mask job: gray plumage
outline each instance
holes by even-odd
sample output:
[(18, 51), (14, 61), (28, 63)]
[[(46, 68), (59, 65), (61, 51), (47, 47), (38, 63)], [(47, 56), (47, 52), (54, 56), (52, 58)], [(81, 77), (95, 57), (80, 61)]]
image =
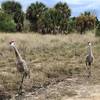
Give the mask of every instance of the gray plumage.
[(29, 70), (25, 60), (23, 59), (22, 58), (16, 46), (14, 41), (11, 41), (10, 44), (10, 46), (14, 49), (16, 57), (16, 62), (18, 73), (19, 71), (22, 75), (22, 77), (21, 84), (19, 90), (22, 90), (22, 86), (24, 78), (28, 76), (30, 76)]
[(91, 65), (93, 61), (93, 57), (91, 55), (87, 55), (86, 60), (86, 66), (89, 65), (87, 66), (91, 66)]
[(16, 60), (17, 70), (21, 73), (23, 74), (24, 72), (26, 75), (26, 77), (29, 73), (29, 70), (25, 60), (23, 59), (22, 58), (13, 40), (12, 42), (11, 40), (10, 44), (12, 48), (13, 46), (14, 52), (15, 50)]
[(93, 57), (94, 59), (93, 55), (92, 50), (91, 42), (88, 42), (88, 53), (86, 57), (86, 63), (87, 69), (89, 73), (87, 74), (89, 74), (88, 77), (92, 76), (91, 75), (91, 66), (93, 62)]

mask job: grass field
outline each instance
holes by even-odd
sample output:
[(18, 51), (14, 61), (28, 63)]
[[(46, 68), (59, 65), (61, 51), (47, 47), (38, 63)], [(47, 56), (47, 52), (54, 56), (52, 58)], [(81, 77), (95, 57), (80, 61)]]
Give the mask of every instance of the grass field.
[[(14, 53), (14, 51), (10, 48), (9, 43), (9, 41), (14, 40), (16, 41), (16, 44), (22, 56), (26, 61), (30, 70), (31, 74), (31, 75), (30, 79), (26, 79), (24, 83), (24, 89), (27, 91), (32, 91), (35, 89), (33, 88), (45, 87), (49, 85), (62, 80), (62, 79), (71, 78), (77, 78), (81, 79), (85, 77), (87, 75), (85, 63), (85, 59), (87, 52), (87, 45), (88, 41), (91, 41), (93, 46), (94, 62), (92, 68), (92, 77), (90, 83), (93, 84), (98, 84), (100, 81), (100, 38), (96, 37), (93, 33), (89, 32), (85, 35), (81, 35), (74, 33), (75, 34), (63, 35), (50, 35), (30, 34), (22, 34), (18, 33), (14, 34), (7, 33), (9, 34), (0, 34), (0, 87), (4, 87), (5, 90), (10, 92), (14, 94), (17, 90), (19, 85), (18, 85), (21, 79), (21, 75), (17, 72), (16, 67), (16, 63), (15, 65), (16, 59)], [(47, 99), (46, 100), (61, 100), (60, 97), (68, 94), (62, 89), (63, 94), (59, 94), (62, 95), (55, 97), (54, 95), (53, 99)], [(85, 83), (85, 80), (80, 83)], [(44, 100), (46, 99), (38, 99), (40, 100)], [(50, 94), (50, 98), (53, 96), (51, 95)]]

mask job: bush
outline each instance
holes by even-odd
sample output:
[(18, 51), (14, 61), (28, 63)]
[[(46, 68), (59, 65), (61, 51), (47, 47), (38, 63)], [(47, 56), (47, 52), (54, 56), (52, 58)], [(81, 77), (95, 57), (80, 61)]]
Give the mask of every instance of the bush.
[(0, 12), (0, 31), (5, 32), (15, 32), (16, 30), (16, 25), (13, 20), (9, 15), (2, 12)]
[(74, 18), (70, 18), (67, 23), (67, 34), (75, 31), (75, 26), (76, 22)]
[(97, 26), (95, 34), (96, 36), (100, 36), (100, 22)]

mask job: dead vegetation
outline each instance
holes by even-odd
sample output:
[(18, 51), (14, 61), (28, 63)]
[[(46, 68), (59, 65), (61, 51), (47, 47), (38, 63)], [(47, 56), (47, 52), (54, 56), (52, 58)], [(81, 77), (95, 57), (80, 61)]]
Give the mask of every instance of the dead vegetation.
[[(92, 84), (96, 84), (100, 82), (100, 74), (99, 65), (100, 55), (99, 50), (100, 52), (100, 47), (99, 42), (100, 44), (100, 39), (94, 36), (94, 34), (90, 33), (89, 33), (85, 35), (74, 34), (64, 35), (50, 35), (30, 34), (23, 34), (17, 33), (15, 34), (0, 34), (0, 85), (2, 85), (5, 89), (5, 91), (10, 91), (11, 94), (15, 94), (18, 88), (20, 80), (20, 74), (17, 72), (15, 62), (15, 57), (14, 52), (10, 49), (9, 45), (9, 41), (14, 40), (15, 40), (20, 52), (22, 56), (27, 62), (31, 72), (31, 76), (30, 79), (26, 79), (24, 83), (24, 89), (26, 92), (30, 92), (35, 91), (39, 89), (42, 91), (40, 88), (45, 88), (49, 86), (51, 86), (51, 84), (55, 84), (60, 82), (67, 78), (82, 78), (86, 77), (87, 74), (85, 66), (85, 59), (87, 51), (85, 50), (87, 50), (86, 46), (88, 41), (91, 41), (93, 45), (93, 51), (95, 58), (94, 63), (92, 69), (92, 76), (91, 80)], [(57, 100), (61, 100), (62, 97), (68, 95), (68, 96), (72, 95), (72, 96), (77, 94), (74, 90), (73, 92), (69, 90), (67, 92), (67, 87), (65, 88), (63, 87), (59, 93), (61, 94), (55, 94), (57, 92), (50, 90), (47, 95), (46, 100)], [(83, 84), (85, 82), (83, 81), (78, 81)], [(45, 100), (45, 99), (38, 99), (41, 100)], [(50, 94), (53, 93), (55, 93), (54, 94)]]

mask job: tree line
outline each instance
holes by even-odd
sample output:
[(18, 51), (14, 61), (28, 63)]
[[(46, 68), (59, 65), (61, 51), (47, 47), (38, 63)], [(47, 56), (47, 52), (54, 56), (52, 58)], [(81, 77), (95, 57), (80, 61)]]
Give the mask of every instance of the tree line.
[(97, 31), (95, 32), (98, 34), (100, 34), (98, 30), (100, 29), (100, 23), (97, 17), (92, 12), (88, 11), (86, 11), (80, 14), (79, 16), (75, 17), (71, 17), (71, 10), (68, 5), (67, 3), (59, 2), (52, 7), (53, 8), (48, 8), (46, 5), (41, 2), (37, 2), (30, 4), (31, 5), (27, 8), (26, 12), (23, 12), (21, 4), (19, 2), (11, 1), (6, 1), (1, 4), (0, 15), (0, 31), (9, 32), (21, 32), (25, 31), (30, 32), (37, 32), (43, 34), (66, 34), (77, 31), (78, 32), (81, 34), (83, 34), (88, 30), (93, 30), (95, 27)]

